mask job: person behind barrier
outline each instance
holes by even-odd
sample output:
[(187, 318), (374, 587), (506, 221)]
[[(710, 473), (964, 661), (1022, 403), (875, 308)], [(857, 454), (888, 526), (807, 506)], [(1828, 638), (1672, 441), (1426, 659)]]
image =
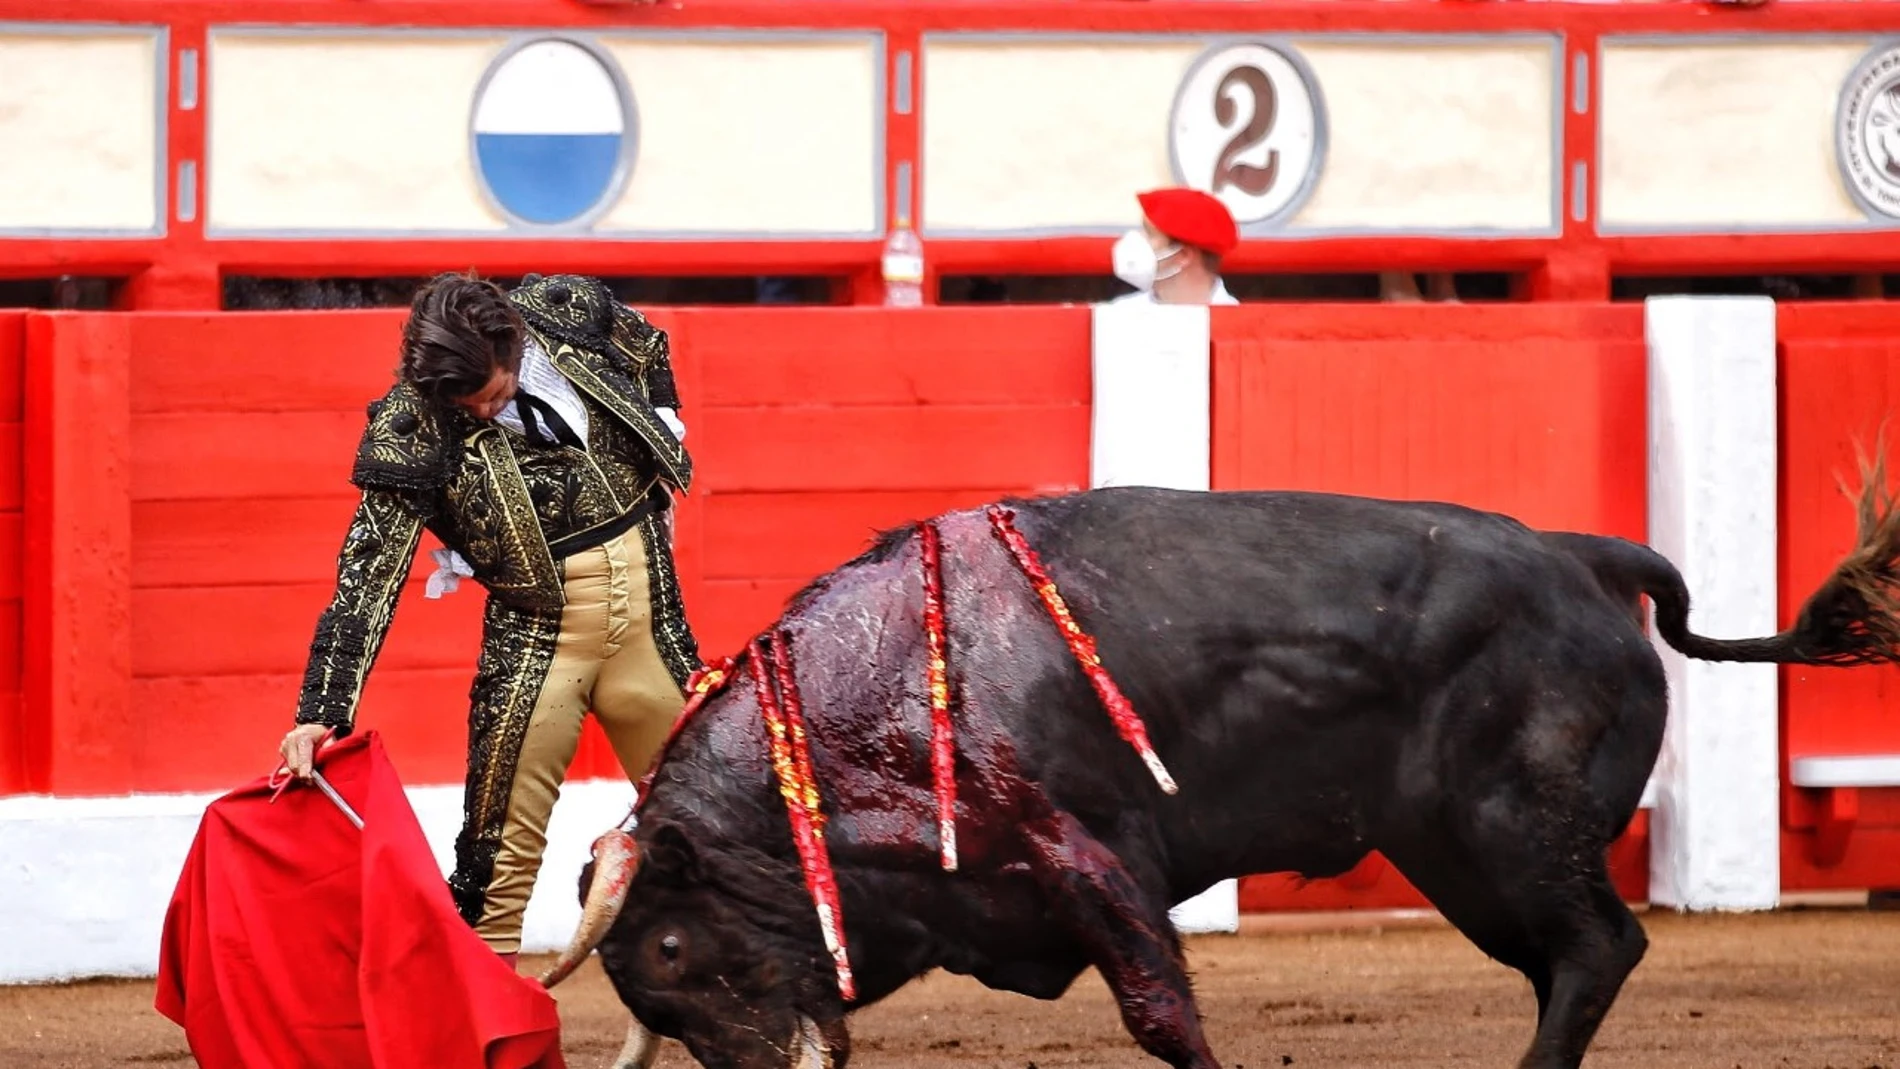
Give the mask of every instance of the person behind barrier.
[(1111, 302), (1204, 305), (1236, 305), (1219, 274), (1221, 260), (1238, 244), (1237, 226), (1231, 212), (1216, 197), (1198, 190), (1176, 187), (1146, 191), (1136, 197), (1143, 214), (1143, 225), (1124, 234), (1113, 246), (1113, 268), (1116, 276), (1136, 290)]
[(684, 702), (684, 686), (698, 663), (698, 647), (685, 619), (671, 548), (672, 494), (688, 490), (692, 474), (666, 336), (595, 278), (533, 275), (512, 292), (470, 275), (444, 274), (417, 292), (401, 340), (399, 381), (369, 408), (350, 479), (362, 494), (343, 540), (334, 595), (317, 620), (293, 728), (279, 746), (289, 771), (308, 779), (315, 747), (327, 731), (350, 732), (366, 677), (379, 653), (424, 529), (442, 539), (427, 596), (438, 597), (470, 575), (487, 589), (481, 647), (471, 693), (464, 813), (449, 887), (464, 919), (511, 964), (519, 953), (524, 910), (539, 871), (548, 820), (590, 707), (630, 780), (642, 776)]

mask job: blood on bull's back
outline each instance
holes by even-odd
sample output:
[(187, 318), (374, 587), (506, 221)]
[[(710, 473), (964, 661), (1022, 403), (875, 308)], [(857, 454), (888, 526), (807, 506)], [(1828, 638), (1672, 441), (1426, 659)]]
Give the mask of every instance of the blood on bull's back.
[[(944, 619), (945, 726), (933, 726), (922, 529), (890, 531), (860, 558), (817, 579), (684, 724), (657, 767), (641, 805), (634, 880), (601, 879), (567, 960), (597, 945), (618, 992), (646, 1027), (683, 1040), (706, 1065), (818, 1065), (847, 1051), (845, 1015), (937, 967), (1047, 999), (1092, 965), (1115, 991), (1131, 1036), (1173, 1065), (1213, 1069), (1167, 909), (1217, 879), (1273, 870), (1328, 876), (1377, 848), (1485, 953), (1524, 972), (1539, 999), (1539, 1028), (1524, 1066), (1574, 1068), (1647, 941), (1607, 877), (1604, 850), (1634, 810), (1660, 741), (1666, 705), (1659, 665), (1630, 607), (1643, 594), (1656, 604), (1657, 632), (1676, 649), (1707, 659), (1850, 665), (1900, 657), (1900, 621), (1889, 616), (1900, 523), (1869, 523), (1852, 560), (1818, 589), (1795, 630), (1760, 639), (1710, 640), (1689, 632), (1682, 577), (1658, 554), (1619, 539), (1537, 533), (1509, 519), (1451, 506), (1296, 493), (1195, 493), (1130, 488), (1012, 503), (1016, 546), (989, 509), (938, 516)], [(947, 872), (932, 780), (937, 767), (954, 772), (956, 867)], [(955, 742), (952, 760), (932, 765), (932, 733)]]

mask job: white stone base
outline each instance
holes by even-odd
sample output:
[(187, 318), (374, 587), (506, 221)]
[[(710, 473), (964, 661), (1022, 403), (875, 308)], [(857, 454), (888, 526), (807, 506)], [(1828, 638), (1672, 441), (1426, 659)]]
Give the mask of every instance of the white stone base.
[(1224, 880), (1206, 891), (1175, 906), (1170, 915), (1177, 929), (1184, 933), (1237, 932), (1239, 928), (1238, 880)]
[[(32, 796), (0, 800), (0, 983), (59, 981), (95, 976), (148, 977), (155, 975), (164, 916), (205, 808), (218, 794), (61, 799)], [(566, 783), (552, 815), (542, 873), (526, 910), (523, 950), (542, 953), (564, 946), (579, 920), (577, 879), (593, 839), (626, 817), (634, 792), (625, 780), (603, 779)], [(407, 795), (445, 877), (453, 869), (453, 844), (461, 822), (461, 786), (410, 787)]]
[[(1775, 305), (1770, 299), (1671, 297), (1646, 301), (1649, 403), (1649, 543), (1680, 569), (1691, 597), (1689, 628), (1716, 639), (1770, 635), (1778, 629), (1777, 500), (1778, 463)], [(1652, 826), (1651, 903), (1688, 910), (1755, 910), (1775, 908), (1779, 897), (1778, 687), (1776, 666), (1691, 661), (1656, 639), (1670, 686), (1669, 724), (1655, 775), (1658, 803)]]

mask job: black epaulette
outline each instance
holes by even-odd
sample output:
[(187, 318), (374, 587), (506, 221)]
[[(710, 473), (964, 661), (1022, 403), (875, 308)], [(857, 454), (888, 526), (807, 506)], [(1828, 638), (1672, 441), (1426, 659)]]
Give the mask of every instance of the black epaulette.
[(602, 281), (586, 276), (565, 274), (549, 276), (531, 276), (508, 295), (531, 328), (546, 336), (602, 356), (609, 353), (619, 302)]
[(651, 324), (643, 314), (629, 306), (616, 303), (614, 328), (610, 350), (606, 355), (625, 370), (640, 375), (646, 374), (653, 366), (668, 364), (668, 339), (665, 333)]
[(369, 420), (361, 438), (350, 478), (359, 489), (378, 489), (412, 493), (435, 491), (446, 484), (459, 457), (459, 442), (453, 438), (440, 411), (409, 384), (400, 382), (368, 407)]

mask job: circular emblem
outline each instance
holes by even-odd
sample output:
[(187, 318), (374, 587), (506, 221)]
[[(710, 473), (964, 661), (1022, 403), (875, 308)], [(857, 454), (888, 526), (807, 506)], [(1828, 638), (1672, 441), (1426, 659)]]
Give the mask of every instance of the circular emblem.
[(1835, 123), (1836, 150), (1845, 186), (1866, 211), (1889, 218), (1900, 218), (1900, 45), (1888, 44), (1873, 51), (1857, 65), (1843, 88)]
[(624, 185), (635, 145), (634, 114), (630, 94), (610, 57), (568, 38), (539, 38), (515, 45), (496, 57), (477, 88), (472, 118), (472, 155), (480, 184), (496, 209), (516, 225), (551, 227), (585, 224), (611, 206)]
[(1170, 138), (1171, 165), (1178, 183), (1211, 193), (1225, 203), (1240, 225), (1289, 219), (1305, 201), (1318, 175), (1324, 151), (1324, 110), (1317, 83), (1297, 53), (1275, 44), (1249, 43), (1211, 48), (1191, 66), (1176, 95), (1171, 115)]

